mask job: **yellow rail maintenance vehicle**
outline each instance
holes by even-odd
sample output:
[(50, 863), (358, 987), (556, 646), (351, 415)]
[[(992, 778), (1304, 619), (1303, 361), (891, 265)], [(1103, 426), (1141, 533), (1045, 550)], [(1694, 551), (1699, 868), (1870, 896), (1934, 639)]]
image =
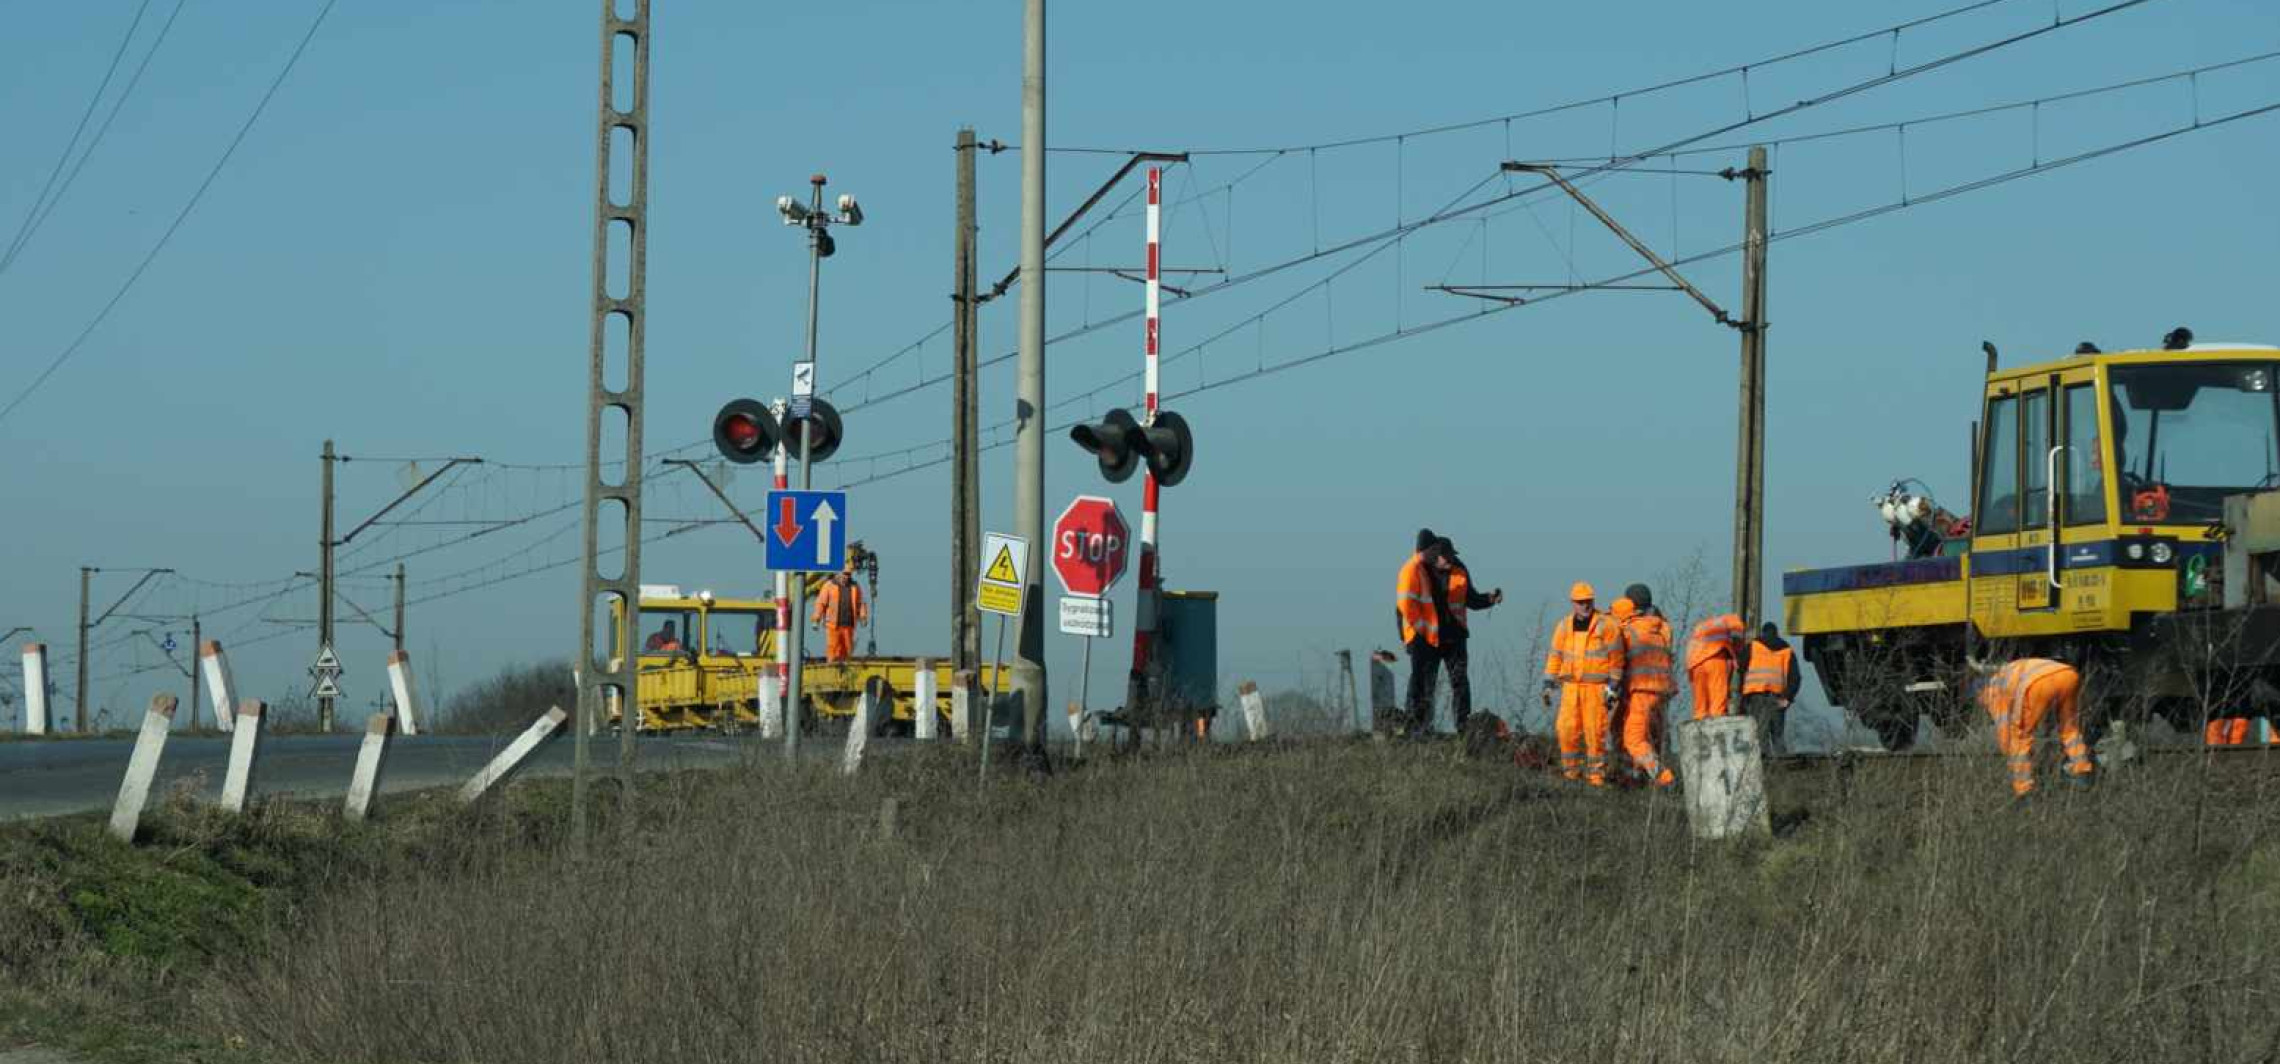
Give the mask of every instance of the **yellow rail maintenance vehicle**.
[(2236, 343), (2195, 344), (2189, 330), (2177, 329), (2157, 349), (2104, 352), (2085, 342), (2071, 358), (2001, 369), (1989, 343), (1980, 421), (1973, 428), (1970, 514), (1961, 517), (1939, 506), (1919, 481), (1901, 481), (1874, 500), (1903, 556), (1890, 562), (1792, 571), (1783, 576), (1784, 615), (1834, 705), (1850, 708), (1894, 750), (1912, 743), (1920, 712), (1947, 728), (1965, 717), (1965, 658), (2050, 657), (2076, 665), (2088, 676), (2093, 726), (2116, 713), (2159, 715), (2181, 730), (2196, 730), (2217, 691), (2220, 715), (2267, 714), (2279, 695), (2280, 601), (2273, 551), (2280, 543), (2280, 423), (2280, 348)]
[[(780, 662), (774, 598), (721, 597), (706, 589), (687, 594), (681, 586), (644, 584), (632, 644), (636, 654), (640, 731), (757, 727), (761, 677), (774, 674)], [(919, 707), (914, 703), (920, 659), (878, 655), (873, 639), (863, 655), (840, 662), (808, 661), (802, 675), (803, 722), (810, 728), (821, 721), (851, 718), (867, 684), (887, 700), (893, 728), (913, 729)], [(943, 658), (926, 662), (936, 677), (934, 712), (947, 733), (954, 666)], [(854, 542), (847, 548), (850, 571), (868, 575), (875, 600), (877, 557)], [(807, 574), (809, 602), (828, 574)], [(987, 690), (995, 678), (986, 667), (978, 681)], [(622, 608), (613, 608), (612, 626), (623, 623)], [(620, 723), (617, 707), (606, 713), (613, 726)], [(808, 641), (820, 648), (820, 637)]]

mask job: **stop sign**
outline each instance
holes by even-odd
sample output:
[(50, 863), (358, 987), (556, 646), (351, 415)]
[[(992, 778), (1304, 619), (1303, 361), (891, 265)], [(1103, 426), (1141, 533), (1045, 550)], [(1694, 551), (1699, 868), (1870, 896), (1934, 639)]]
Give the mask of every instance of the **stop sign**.
[(1094, 496), (1079, 496), (1065, 509), (1054, 524), (1052, 536), (1052, 565), (1068, 595), (1096, 599), (1105, 595), (1121, 577), (1126, 566), (1130, 535), (1124, 519), (1112, 499)]

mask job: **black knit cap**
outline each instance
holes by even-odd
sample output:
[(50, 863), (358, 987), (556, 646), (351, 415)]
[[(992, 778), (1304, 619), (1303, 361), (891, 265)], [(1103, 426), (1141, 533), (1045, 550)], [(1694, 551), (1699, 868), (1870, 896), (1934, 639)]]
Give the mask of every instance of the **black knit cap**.
[(1643, 611), (1653, 606), (1651, 591), (1648, 586), (1642, 583), (1633, 583), (1627, 587), (1624, 593), (1624, 597), (1630, 600), (1637, 609)]
[(1428, 528), (1421, 528), (1417, 533), (1415, 550), (1421, 552), (1434, 545), (1437, 538), (1434, 532)]

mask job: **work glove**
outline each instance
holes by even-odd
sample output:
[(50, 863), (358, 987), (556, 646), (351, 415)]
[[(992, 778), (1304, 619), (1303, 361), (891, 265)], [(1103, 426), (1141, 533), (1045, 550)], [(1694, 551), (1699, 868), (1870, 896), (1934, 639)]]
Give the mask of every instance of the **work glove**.
[(1504, 600), (1504, 592), (1500, 588), (1493, 591), (1490, 596), (1492, 605), (1499, 604)]

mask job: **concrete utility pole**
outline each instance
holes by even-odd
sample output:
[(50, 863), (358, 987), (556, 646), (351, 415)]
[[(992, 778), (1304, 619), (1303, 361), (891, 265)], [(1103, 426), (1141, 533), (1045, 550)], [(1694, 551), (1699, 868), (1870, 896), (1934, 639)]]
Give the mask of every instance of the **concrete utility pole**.
[(1767, 262), (1767, 152), (1762, 146), (1750, 149), (1747, 170), (1737, 175), (1746, 180), (1746, 213), (1743, 270), (1739, 413), (1733, 580), (1735, 611), (1753, 628), (1762, 622), (1763, 481), (1765, 395), (1766, 268)]
[[(195, 612), (191, 618), (191, 639), (189, 645), (190, 667), (185, 670), (190, 681), (189, 724), (192, 730), (196, 730), (199, 709), (202, 699), (202, 671), (199, 654), (203, 645), (201, 620)], [(215, 725), (219, 728), (218, 717)]]
[(76, 732), (85, 733), (88, 727), (87, 688), (88, 680), (89, 632), (89, 600), (93, 568), (82, 566), (80, 570), (80, 589), (76, 667)]
[[(335, 572), (334, 567), (335, 529), (334, 523), (335, 491), (334, 473), (337, 457), (333, 440), (323, 441), (321, 485), (322, 510), (321, 515), (318, 620), (319, 655), (323, 654), (333, 646), (334, 632)], [(328, 734), (333, 730), (335, 701), (331, 696), (318, 697), (319, 730)]]
[(954, 247), (954, 380), (952, 502), (952, 653), (955, 671), (978, 668), (981, 620), (974, 599), (980, 539), (978, 433), (979, 411), (976, 381), (978, 363), (977, 236), (975, 176), (977, 147), (973, 129), (961, 128), (956, 137), (956, 215)]
[[(1033, 561), (1044, 556), (1044, 445), (1045, 191), (1047, 146), (1046, 125), (1045, 0), (1026, 0), (1023, 79), (1021, 283), (1019, 302), (1016, 454), (1015, 531), (1029, 543)], [(1041, 754), (1048, 690), (1044, 646), (1044, 614), (1040, 563), (1028, 566), (1013, 672), (1013, 687), (1022, 712), (1024, 744)]]
[(405, 648), (405, 565), (399, 561), (393, 579), (394, 585), (393, 634), (393, 649), (401, 653)]
[[(612, 694), (621, 708), (620, 754), (621, 802), (629, 824), (633, 799), (635, 743), (640, 707), (631, 634), (638, 622), (641, 541), (645, 307), (645, 274), (650, 0), (633, 0), (633, 16), (621, 20), (616, 10), (622, 0), (601, 0), (600, 66), (591, 291), (587, 458), (579, 635), (573, 665), (579, 679), (578, 722), (574, 729), (573, 846), (582, 849), (586, 840), (591, 737)], [(621, 519), (622, 563), (613, 577), (601, 568), (600, 523), (604, 502), (617, 504), (613, 519)], [(609, 245), (612, 226), (624, 226), (628, 247), (623, 295), (610, 293)], [(620, 129), (628, 133), (628, 179), (622, 202), (612, 201), (612, 134)], [(603, 458), (604, 420), (622, 416), (623, 454)], [(606, 648), (598, 660), (597, 612), (613, 605), (618, 611)], [(623, 366), (612, 365), (609, 337), (613, 321), (624, 328)], [(617, 76), (631, 76), (630, 110), (617, 110), (613, 89)], [(616, 70), (613, 45), (622, 39), (632, 46), (632, 71)], [(622, 471), (614, 480), (607, 474), (612, 465)]]

